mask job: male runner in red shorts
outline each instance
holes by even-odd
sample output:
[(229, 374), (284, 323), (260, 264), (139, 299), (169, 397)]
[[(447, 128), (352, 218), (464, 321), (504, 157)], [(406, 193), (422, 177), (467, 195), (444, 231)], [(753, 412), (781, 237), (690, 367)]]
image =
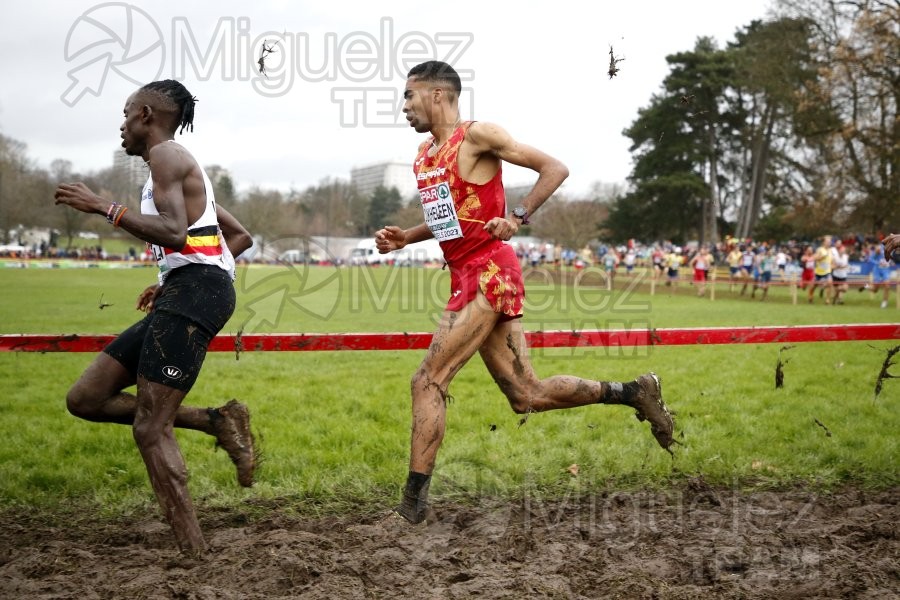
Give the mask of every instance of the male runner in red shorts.
[[(451, 273), (451, 298), (423, 362), (411, 380), (413, 420), (409, 472), (398, 513), (413, 524), (426, 520), (428, 487), (444, 432), (448, 386), (458, 371), (477, 351), (516, 413), (538, 412), (600, 403), (625, 405), (634, 408), (639, 419), (650, 421), (652, 434), (666, 451), (673, 443), (673, 421), (663, 402), (659, 378), (652, 372), (627, 383), (590, 381), (570, 376), (557, 376), (540, 380), (532, 370), (521, 322), (524, 294), (520, 264), (511, 246), (505, 244), (566, 178), (569, 172), (561, 162), (536, 149), (513, 140), (501, 127), (485, 122), (461, 122), (458, 109), (461, 81), (455, 70), (444, 62), (431, 61), (418, 65), (409, 72), (403, 110), (410, 125), (419, 133), (431, 132), (431, 137), (420, 145), (414, 166), (425, 218), (424, 224), (406, 230), (390, 225), (375, 233), (378, 250), (383, 254), (432, 237), (439, 240)], [(519, 206), (507, 216), (501, 173), (502, 160), (537, 171), (538, 180)]]
[[(106, 215), (108, 221), (149, 243), (160, 268), (158, 285), (148, 287), (138, 298), (137, 308), (149, 314), (120, 335), (101, 352), (68, 392), (66, 405), (72, 414), (90, 421), (132, 424), (135, 441), (147, 468), (151, 484), (180, 549), (200, 554), (206, 547), (187, 487), (187, 471), (172, 426), (199, 430), (215, 437), (237, 467), (239, 484), (250, 487), (256, 463), (247, 407), (233, 400), (219, 409), (204, 409), (180, 405), (197, 378), (210, 341), (231, 317), (235, 306), (234, 257), (253, 244), (249, 234), (234, 217), (216, 205), (210, 180), (191, 154), (173, 140), (176, 128), (192, 127), (195, 98), (178, 82), (170, 80), (149, 83), (132, 94), (126, 102), (121, 133), (126, 154), (143, 157), (150, 167), (150, 177), (143, 190), (140, 213), (97, 196), (82, 183), (60, 185), (55, 192), (56, 202), (86, 213)], [(122, 391), (136, 383), (136, 396)]]

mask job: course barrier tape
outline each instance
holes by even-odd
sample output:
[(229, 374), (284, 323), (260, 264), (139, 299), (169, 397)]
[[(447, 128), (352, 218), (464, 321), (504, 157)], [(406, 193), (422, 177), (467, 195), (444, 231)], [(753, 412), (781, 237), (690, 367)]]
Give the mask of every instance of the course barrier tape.
[[(527, 331), (526, 337), (531, 348), (669, 346), (687, 345), (746, 344), (895, 340), (900, 339), (900, 323), (883, 324), (812, 325), (792, 326), (681, 328), (539, 331)], [(391, 350), (408, 350), (427, 349), (433, 333), (384, 333), (281, 333), (232, 335), (220, 334), (213, 339), (208, 349), (213, 352)], [(116, 336), (110, 335), (82, 335), (0, 334), (0, 352), (98, 352)]]

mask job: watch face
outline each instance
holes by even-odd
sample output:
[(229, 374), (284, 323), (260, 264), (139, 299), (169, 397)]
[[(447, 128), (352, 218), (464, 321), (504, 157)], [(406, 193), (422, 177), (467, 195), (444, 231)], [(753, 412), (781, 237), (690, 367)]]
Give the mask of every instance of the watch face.
[(527, 210), (523, 207), (516, 207), (513, 211), (513, 215), (517, 217), (522, 218), (526, 216), (527, 214)]

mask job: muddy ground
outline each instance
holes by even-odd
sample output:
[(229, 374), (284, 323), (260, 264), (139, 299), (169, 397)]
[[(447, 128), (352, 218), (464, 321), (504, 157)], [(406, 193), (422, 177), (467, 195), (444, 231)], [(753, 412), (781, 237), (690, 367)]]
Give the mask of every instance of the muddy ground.
[(82, 515), (51, 526), (39, 514), (5, 511), (0, 526), (0, 598), (168, 598), (191, 599), (234, 598), (738, 598), (897, 598), (900, 594), (900, 489), (874, 492), (850, 489), (824, 494), (800, 490), (748, 493), (708, 487), (701, 480), (667, 492), (610, 492), (589, 497), (552, 500), (524, 497), (512, 503), (478, 501), (467, 505), (436, 503), (439, 522), (414, 528), (381, 512), (308, 519), (281, 508), (255, 512), (198, 510), (212, 552), (198, 560), (176, 554), (169, 530), (154, 513), (130, 522), (105, 521)]

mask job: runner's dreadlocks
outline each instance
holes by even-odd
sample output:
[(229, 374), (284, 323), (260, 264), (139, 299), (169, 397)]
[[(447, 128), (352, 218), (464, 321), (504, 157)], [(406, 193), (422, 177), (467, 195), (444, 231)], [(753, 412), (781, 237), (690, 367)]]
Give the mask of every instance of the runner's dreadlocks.
[(193, 127), (194, 109), (197, 98), (191, 95), (189, 91), (180, 82), (169, 79), (149, 83), (143, 86), (141, 90), (154, 92), (174, 103), (177, 111), (180, 115), (180, 128), (179, 133), (182, 133), (186, 127), (193, 132)]

